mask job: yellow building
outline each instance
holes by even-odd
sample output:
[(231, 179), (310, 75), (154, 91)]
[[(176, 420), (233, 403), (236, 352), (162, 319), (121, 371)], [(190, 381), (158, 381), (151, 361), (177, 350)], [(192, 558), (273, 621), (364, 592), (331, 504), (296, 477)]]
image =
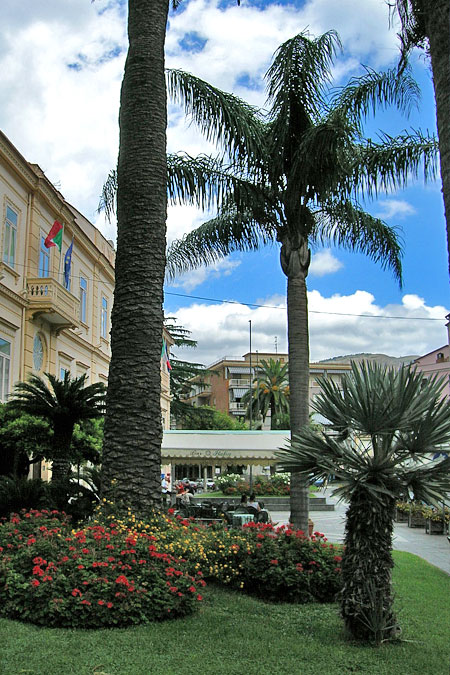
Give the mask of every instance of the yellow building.
[[(97, 228), (64, 199), (63, 195), (53, 186), (38, 166), (27, 161), (0, 131), (0, 212), (1, 216), (0, 259), (0, 401), (6, 401), (16, 382), (26, 379), (28, 373), (42, 374), (47, 371), (61, 378), (67, 372), (76, 377), (87, 373), (88, 382), (107, 381), (110, 356), (110, 314), (113, 301), (115, 252), (113, 242), (106, 240)], [(161, 397), (163, 425), (169, 429), (170, 409), (170, 385), (166, 359), (161, 358), (162, 393)], [(56, 220), (64, 226), (61, 251), (58, 246), (46, 247), (44, 242)], [(73, 245), (69, 275), (64, 276), (64, 259), (72, 241)], [(169, 350), (173, 341), (165, 331), (164, 337)]]

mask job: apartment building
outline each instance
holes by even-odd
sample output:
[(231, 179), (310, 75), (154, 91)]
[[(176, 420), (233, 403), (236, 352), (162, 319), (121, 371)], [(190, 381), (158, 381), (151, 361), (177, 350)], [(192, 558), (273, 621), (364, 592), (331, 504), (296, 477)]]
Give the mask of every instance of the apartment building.
[[(280, 362), (282, 366), (288, 362), (288, 353), (271, 353), (249, 352), (241, 357), (223, 357), (207, 367), (208, 375), (194, 377), (191, 382), (192, 387), (190, 395), (185, 399), (194, 406), (209, 405), (232, 416), (244, 418), (246, 413), (246, 406), (241, 400), (250, 387), (250, 382), (256, 378), (261, 361), (272, 359)], [(329, 363), (311, 363), (309, 378), (309, 395), (310, 404), (321, 390), (317, 380), (318, 376), (329, 377), (338, 381), (350, 368), (349, 364)], [(270, 412), (265, 423), (264, 428), (270, 428)]]
[(428, 378), (433, 377), (446, 378), (446, 385), (442, 392), (442, 396), (446, 396), (450, 398), (450, 314), (446, 315), (447, 343), (440, 347), (414, 360), (414, 365)]
[[(86, 374), (89, 382), (107, 382), (110, 354), (110, 314), (113, 301), (115, 252), (113, 242), (107, 240), (93, 224), (64, 199), (63, 195), (52, 185), (38, 165), (29, 163), (0, 131), (0, 212), (1, 220), (0, 249), (0, 401), (6, 401), (16, 382), (26, 379), (29, 373), (41, 374), (49, 372), (62, 378), (67, 371), (74, 377)], [(164, 336), (165, 351), (161, 358), (161, 405), (164, 428), (169, 428), (170, 410), (170, 386), (167, 362), (172, 341), (166, 330)], [(46, 246), (45, 242), (55, 222), (63, 224), (61, 245)]]

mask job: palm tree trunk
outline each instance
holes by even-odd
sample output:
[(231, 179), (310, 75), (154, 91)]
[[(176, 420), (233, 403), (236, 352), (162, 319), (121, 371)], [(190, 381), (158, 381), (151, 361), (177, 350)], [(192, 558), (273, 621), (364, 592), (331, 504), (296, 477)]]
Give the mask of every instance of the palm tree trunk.
[[(306, 277), (308, 272), (310, 257), (307, 242), (302, 239), (297, 242), (292, 242), (287, 239), (282, 243), (281, 256), (281, 263), (283, 270), (287, 276), (287, 309), (289, 364), (290, 412), (291, 439), (309, 421), (309, 348), (308, 311)], [(307, 480), (296, 473), (291, 473), (291, 482), (290, 507), (291, 511), (290, 518), (293, 525), (307, 533), (308, 529), (309, 503), (309, 493)]]
[(391, 571), (394, 565), (391, 553), (395, 500), (385, 496), (375, 500), (364, 490), (358, 490), (352, 498), (347, 512), (346, 521), (345, 550), (342, 563), (343, 585), (341, 605), (342, 614), (347, 628), (354, 638), (375, 642), (379, 644), (382, 640), (396, 635), (398, 628), (392, 608)]
[(438, 131), (442, 185), (446, 223), (448, 256), (450, 274), (450, 127), (448, 119), (450, 107), (450, 5), (448, 0), (433, 0), (433, 2), (427, 2), (425, 13), (426, 33), (429, 39), (429, 46), (433, 76), (436, 106), (437, 127)]
[(160, 369), (163, 317), (162, 309), (166, 237), (166, 94), (164, 68), (164, 45), (169, 0), (129, 0), (128, 36), (129, 46), (121, 94), (117, 205), (118, 225), (115, 290), (112, 317), (111, 342), (112, 356), (110, 365), (104, 438), (102, 483), (105, 494), (127, 502), (138, 508), (159, 505), (161, 500), (160, 473), (162, 431), (160, 400)]

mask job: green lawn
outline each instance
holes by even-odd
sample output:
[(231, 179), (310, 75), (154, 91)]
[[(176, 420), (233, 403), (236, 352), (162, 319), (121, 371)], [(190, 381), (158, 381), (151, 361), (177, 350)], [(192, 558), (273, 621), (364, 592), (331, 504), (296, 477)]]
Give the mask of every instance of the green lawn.
[(205, 675), (334, 675), (357, 673), (384, 675), (449, 675), (450, 595), (450, 577), (412, 554), (395, 552), (396, 567), (394, 578), (397, 599), (396, 604), (403, 630), (403, 641), (374, 648), (349, 643), (343, 633), (337, 605), (294, 606), (286, 604), (270, 605), (237, 593), (213, 587), (204, 590), (205, 602), (197, 615), (182, 620), (129, 629), (75, 631), (59, 629), (44, 629), (0, 619), (0, 673), (7, 675), (94, 675), (191, 675), (196, 672)]

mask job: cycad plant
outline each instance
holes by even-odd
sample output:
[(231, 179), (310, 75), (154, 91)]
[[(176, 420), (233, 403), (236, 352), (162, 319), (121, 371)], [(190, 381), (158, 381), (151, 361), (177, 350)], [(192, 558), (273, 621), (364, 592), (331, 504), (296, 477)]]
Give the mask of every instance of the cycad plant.
[(301, 472), (311, 482), (334, 475), (340, 487), (333, 492), (348, 502), (342, 570), (344, 583), (341, 604), (345, 624), (355, 638), (379, 642), (397, 634), (399, 629), (392, 605), (391, 572), (394, 563), (391, 555), (393, 524), (396, 499), (405, 496), (431, 504), (442, 502), (450, 492), (450, 459), (432, 460), (437, 447), (450, 441), (450, 421), (447, 398), (442, 397), (444, 380), (427, 379), (413, 367), (407, 366), (397, 369), (386, 369), (381, 365), (364, 362), (360, 366), (353, 363), (351, 373), (345, 375), (340, 384), (324, 378), (320, 382), (322, 390), (312, 406), (329, 421), (322, 431), (307, 426), (292, 440), (290, 448), (278, 452), (280, 470)]
[(252, 386), (250, 390), (243, 395), (242, 402), (249, 407), (252, 406), (252, 418), (256, 420), (261, 415), (263, 424), (269, 411), (271, 416), (271, 430), (279, 428), (278, 423), (284, 416), (289, 414), (289, 395), (288, 372), (288, 364), (282, 365), (279, 360), (275, 360), (271, 358), (268, 361), (263, 358), (257, 368), (257, 375), (253, 380)]
[(52, 425), (53, 433), (51, 456), (52, 462), (52, 482), (59, 484), (68, 484), (71, 461), (71, 444), (75, 424), (87, 419), (99, 417), (104, 414), (105, 386), (101, 383), (96, 383), (86, 386), (86, 375), (73, 378), (66, 372), (63, 381), (49, 373), (45, 373), (46, 380), (32, 373), (27, 381), (18, 383), (15, 387), (13, 398), (8, 402), (8, 407), (46, 419)]

